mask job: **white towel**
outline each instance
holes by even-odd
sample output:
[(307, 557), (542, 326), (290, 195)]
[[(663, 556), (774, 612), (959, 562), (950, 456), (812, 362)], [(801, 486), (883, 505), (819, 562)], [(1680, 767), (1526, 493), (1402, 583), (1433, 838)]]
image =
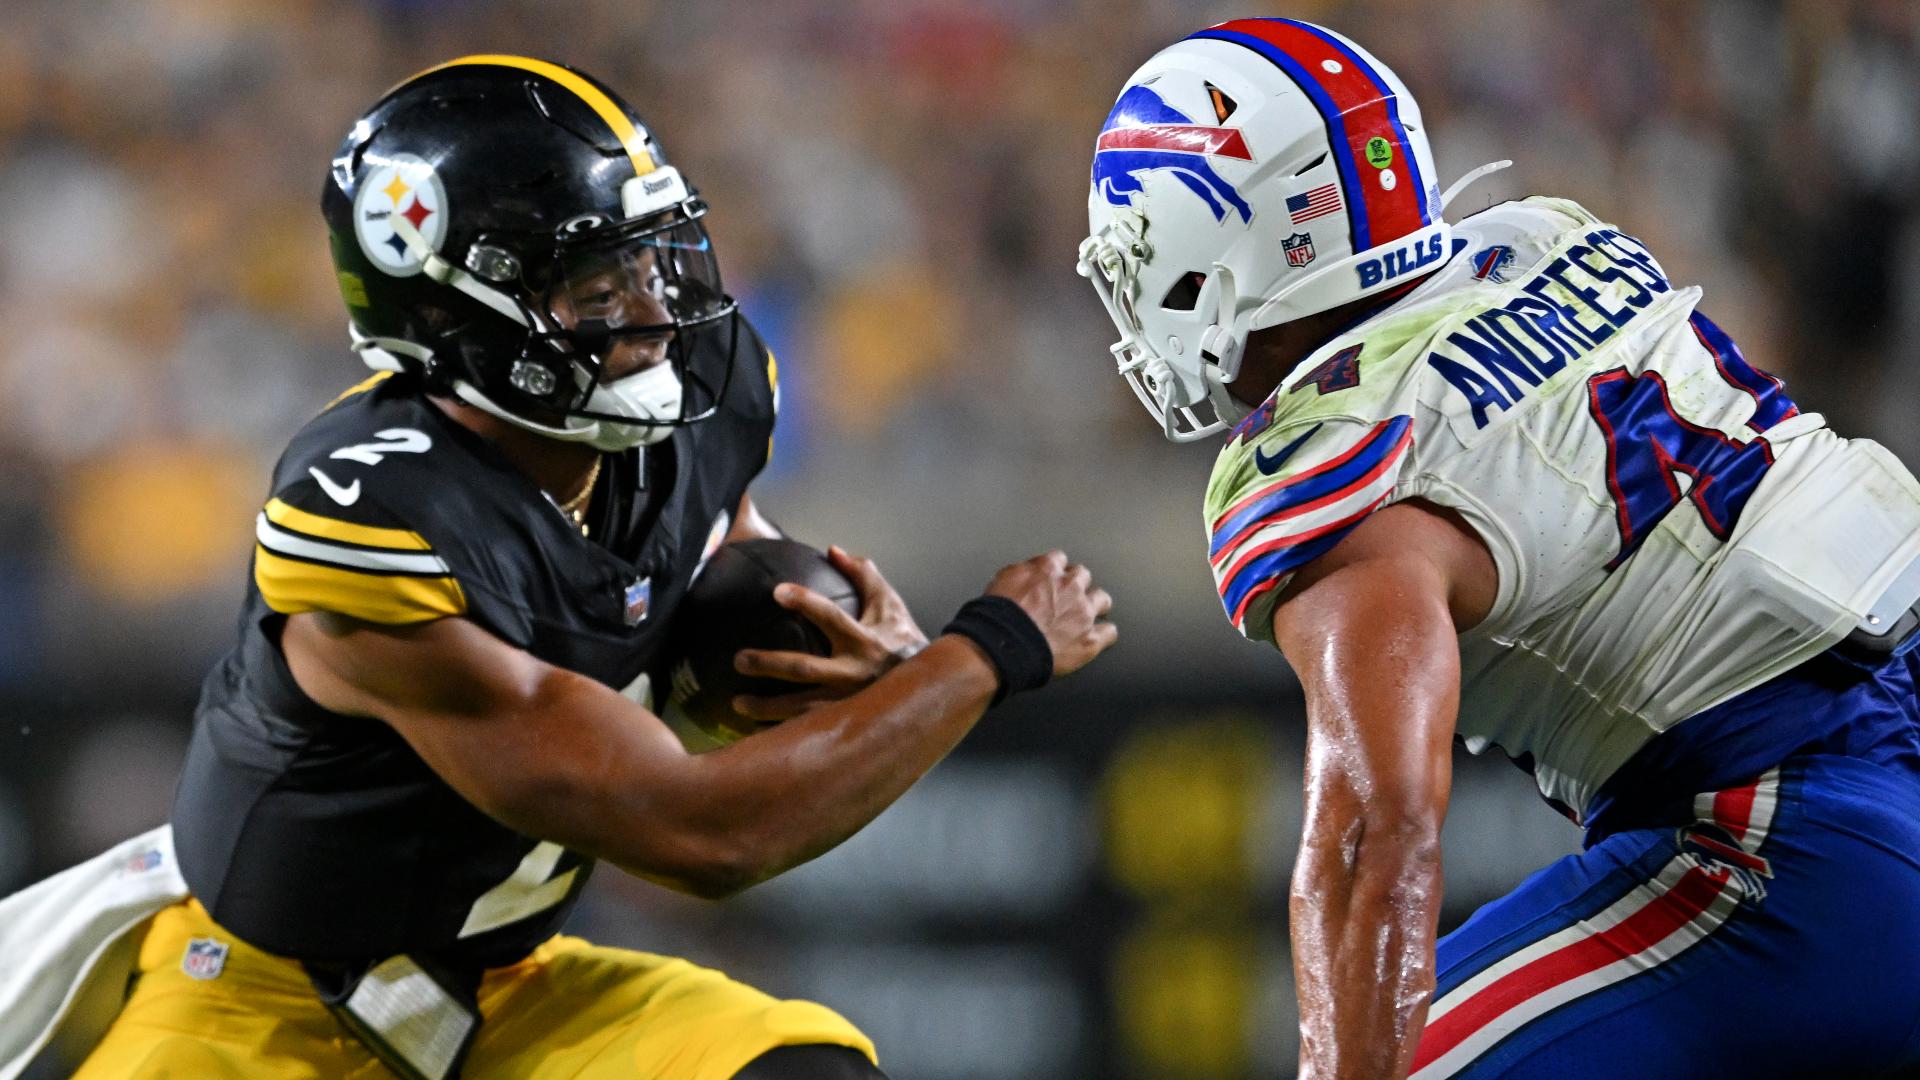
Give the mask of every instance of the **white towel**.
[(176, 866), (171, 826), (163, 826), (124, 842), (97, 857), (0, 900), (0, 1080), (15, 1080), (46, 1048), (75, 1063), (97, 1043), (121, 1008), (126, 982), (136, 958), (134, 931), (159, 911), (186, 898), (189, 891)]

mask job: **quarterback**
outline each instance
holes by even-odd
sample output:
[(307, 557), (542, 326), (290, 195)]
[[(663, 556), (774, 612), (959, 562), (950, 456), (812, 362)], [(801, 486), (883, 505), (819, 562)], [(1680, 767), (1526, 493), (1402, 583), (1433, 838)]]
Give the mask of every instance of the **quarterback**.
[[(788, 1078), (880, 1077), (867, 1037), (823, 1005), (776, 999), (682, 960), (602, 947), (557, 933), (597, 861), (699, 896), (725, 896), (822, 853), (864, 825), (945, 755), (995, 700), (1079, 668), (1114, 641), (1106, 594), (1058, 552), (1007, 568), (929, 644), (871, 563), (834, 553), (863, 596), (858, 621), (803, 588), (782, 587), (782, 602), (821, 623), (835, 654), (741, 653), (741, 670), (815, 685), (744, 706), (786, 723), (707, 754), (689, 755), (649, 705), (674, 610), (707, 556), (729, 539), (774, 534), (748, 493), (769, 452), (777, 399), (773, 358), (722, 288), (699, 198), (631, 109), (594, 80), (564, 66), (513, 56), (473, 56), (442, 65), (396, 86), (351, 128), (323, 187), (322, 205), (356, 350), (376, 371), (292, 437), (253, 527), (258, 541), (236, 649), (207, 678), (168, 836), (114, 857), (93, 891), (68, 873), (0, 908), (2, 968), (89, 950), (74, 906), (100, 905), (107, 926), (129, 881), (178, 865), (179, 894), (123, 920), (135, 952), (122, 1003), (79, 1076)], [(0, 981), (0, 1050), (21, 1048), (20, 1026), (47, 993)], [(49, 933), (26, 934), (35, 912)]]
[[(1206, 551), (1227, 617), (1246, 638), (1276, 644), (1301, 680), (1307, 705), (1304, 836), (1289, 895), (1304, 1078), (1873, 1077), (1920, 1066), (1920, 646), (1920, 483), (1881, 446), (1840, 436), (1755, 365), (1639, 240), (1571, 201), (1528, 197), (1449, 222), (1446, 205), (1482, 168), (1442, 192), (1416, 102), (1389, 68), (1343, 35), (1291, 19), (1244, 19), (1208, 28), (1157, 53), (1128, 80), (1097, 139), (1081, 264), (1119, 329), (1118, 367), (1170, 439), (1224, 438), (1205, 498)], [(1585, 850), (1541, 870), (1436, 943), (1452, 739), (1477, 752), (1497, 747), (1530, 773), (1546, 801), (1585, 828)]]

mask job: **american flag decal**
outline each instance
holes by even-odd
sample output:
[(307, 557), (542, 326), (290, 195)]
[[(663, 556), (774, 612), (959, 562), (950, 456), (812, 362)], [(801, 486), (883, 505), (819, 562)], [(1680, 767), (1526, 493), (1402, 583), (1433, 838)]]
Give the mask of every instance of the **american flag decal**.
[(1301, 194), (1289, 197), (1286, 201), (1292, 223), (1296, 225), (1340, 210), (1343, 206), (1336, 183), (1331, 183)]

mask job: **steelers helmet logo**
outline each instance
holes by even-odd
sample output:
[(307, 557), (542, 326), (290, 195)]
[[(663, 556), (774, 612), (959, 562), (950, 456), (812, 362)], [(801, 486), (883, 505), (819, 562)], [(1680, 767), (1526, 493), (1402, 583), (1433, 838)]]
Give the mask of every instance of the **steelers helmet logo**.
[(396, 154), (373, 163), (358, 187), (353, 210), (356, 235), (361, 249), (376, 266), (391, 276), (404, 277), (420, 273), (422, 262), (395, 229), (393, 221), (396, 216), (403, 218), (419, 232), (430, 248), (437, 250), (447, 233), (448, 221), (445, 189), (431, 164), (413, 155)]

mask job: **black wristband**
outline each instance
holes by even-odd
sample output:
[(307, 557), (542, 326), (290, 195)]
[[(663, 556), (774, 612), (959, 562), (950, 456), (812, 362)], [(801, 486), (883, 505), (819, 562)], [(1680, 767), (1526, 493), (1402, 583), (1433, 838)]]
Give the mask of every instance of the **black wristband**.
[(985, 595), (965, 603), (944, 629), (942, 634), (959, 634), (972, 640), (986, 653), (1001, 682), (992, 703), (996, 705), (1015, 692), (1039, 688), (1050, 680), (1054, 667), (1051, 647), (1035, 622), (1019, 604), (1005, 597)]

